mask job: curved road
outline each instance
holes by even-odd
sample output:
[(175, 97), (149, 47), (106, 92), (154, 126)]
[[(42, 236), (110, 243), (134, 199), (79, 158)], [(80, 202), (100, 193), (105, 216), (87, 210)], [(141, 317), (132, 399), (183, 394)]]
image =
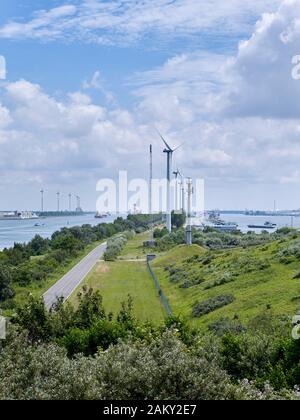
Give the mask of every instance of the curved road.
[(107, 245), (105, 242), (97, 247), (85, 257), (65, 275), (44, 294), (43, 296), (46, 308), (50, 309), (52, 305), (56, 302), (58, 298), (63, 297), (66, 301), (74, 291), (80, 284), (94, 267), (99, 260), (103, 255), (106, 249)]

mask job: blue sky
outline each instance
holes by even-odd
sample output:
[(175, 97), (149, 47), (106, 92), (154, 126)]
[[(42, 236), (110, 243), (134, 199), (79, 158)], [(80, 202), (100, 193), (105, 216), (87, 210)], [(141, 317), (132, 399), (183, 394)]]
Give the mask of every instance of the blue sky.
[(211, 1), (189, 0), (74, 0), (36, 1), (2, 0), (0, 7), (0, 54), (6, 58), (8, 78), (0, 84), (0, 189), (3, 199), (0, 208), (37, 208), (39, 204), (39, 190), (43, 187), (48, 193), (48, 208), (55, 208), (55, 192), (80, 194), (85, 208), (94, 208), (97, 195), (94, 187), (100, 177), (116, 177), (119, 169), (128, 169), (131, 176), (147, 176), (146, 152), (151, 141), (154, 145), (156, 177), (164, 176), (164, 157), (154, 130), (156, 125), (174, 145), (187, 140), (185, 148), (177, 154), (175, 162), (186, 174), (206, 179), (206, 207), (233, 208), (259, 207), (271, 209), (275, 198), (280, 208), (300, 206), (297, 196), (300, 185), (299, 156), (299, 106), (300, 82), (291, 77), (292, 57), (300, 53), (299, 0), (246, 0)]

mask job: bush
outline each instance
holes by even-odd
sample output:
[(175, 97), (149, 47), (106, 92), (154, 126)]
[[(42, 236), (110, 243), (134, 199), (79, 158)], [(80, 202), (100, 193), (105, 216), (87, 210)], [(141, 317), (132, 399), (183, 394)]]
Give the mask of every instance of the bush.
[(236, 298), (232, 295), (220, 295), (213, 298), (207, 300), (203, 302), (198, 302), (194, 304), (192, 312), (193, 317), (200, 317), (232, 303), (235, 299)]
[(229, 283), (235, 281), (235, 277), (231, 274), (233, 273), (226, 272), (221, 278), (207, 284), (204, 289), (207, 290)]
[(6, 300), (6, 299), (10, 299), (14, 296), (14, 292), (12, 288), (12, 276), (11, 269), (10, 271), (7, 267), (1, 266), (0, 267), (0, 302), (2, 302)]
[(132, 231), (127, 231), (122, 233), (115, 236), (107, 241), (107, 249), (105, 253), (104, 252), (104, 257), (105, 261), (115, 261), (122, 251), (126, 244), (128, 240), (132, 239), (134, 237), (135, 233)]

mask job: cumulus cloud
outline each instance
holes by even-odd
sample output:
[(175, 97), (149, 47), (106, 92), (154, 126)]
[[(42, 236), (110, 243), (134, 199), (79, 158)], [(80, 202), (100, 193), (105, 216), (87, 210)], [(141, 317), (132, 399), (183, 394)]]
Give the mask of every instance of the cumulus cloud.
[(292, 77), (293, 69), (297, 63), (293, 63), (293, 57), (300, 53), (300, 4), (298, 0), (285, 0), (275, 13), (265, 13), (256, 25), (256, 28), (251, 38), (241, 43), (239, 49), (237, 57), (230, 62), (227, 70), (232, 79), (230, 89), (223, 98), (226, 103), (226, 111), (229, 115), (250, 116), (262, 116), (268, 118), (300, 118), (300, 82)]
[[(186, 141), (184, 148), (177, 151), (174, 159), (187, 175), (215, 180), (217, 184), (227, 182), (272, 184), (276, 183), (284, 185), (297, 183), (299, 179), (298, 163), (300, 155), (300, 129), (299, 106), (300, 82), (292, 78), (292, 56), (299, 54), (300, 36), (299, 24), (300, 18), (299, 1), (285, 0), (275, 12), (264, 14), (254, 28), (252, 36), (241, 43), (236, 55), (221, 54), (205, 51), (193, 51), (171, 57), (162, 65), (148, 71), (136, 73), (127, 83), (128, 89), (133, 93), (135, 101), (134, 108), (120, 109), (115, 102), (111, 108), (101, 97), (101, 105), (93, 100), (90, 90), (105, 92), (105, 84), (99, 71), (85, 80), (81, 91), (68, 93), (59, 99), (49, 94), (40, 86), (24, 80), (7, 83), (1, 94), (0, 119), (0, 166), (2, 170), (16, 173), (15, 180), (34, 179), (38, 182), (49, 182), (53, 178), (62, 182), (70, 182), (75, 179), (81, 182), (94, 176), (113, 176), (118, 169), (129, 168), (136, 176), (148, 169), (146, 152), (149, 142), (153, 143), (156, 154), (157, 176), (164, 175), (162, 147), (153, 127), (157, 125), (173, 145)], [(91, 1), (76, 7), (73, 14), (67, 15), (68, 25), (84, 10), (95, 8), (95, 13), (86, 24), (89, 32), (94, 21), (95, 28), (99, 30), (99, 13), (104, 27), (107, 14), (114, 15), (116, 3)], [(152, 3), (144, 2), (146, 8), (160, 7), (152, 17), (153, 26), (163, 27), (161, 13), (162, 9), (172, 12), (172, 8), (181, 6), (187, 14), (186, 5), (197, 7), (198, 1), (172, 2), (158, 0)], [(120, 31), (124, 27), (132, 2), (119, 2)], [(128, 33), (141, 33), (146, 30), (147, 24), (133, 20), (134, 29), (129, 25)], [(232, 9), (234, 2), (223, 2), (222, 12), (235, 15)], [(186, 14), (182, 13), (180, 26), (189, 21)], [(243, 2), (247, 7), (254, 11), (254, 2)], [(206, 3), (211, 7), (217, 4), (214, 0)], [(222, 17), (215, 16), (215, 23)]]

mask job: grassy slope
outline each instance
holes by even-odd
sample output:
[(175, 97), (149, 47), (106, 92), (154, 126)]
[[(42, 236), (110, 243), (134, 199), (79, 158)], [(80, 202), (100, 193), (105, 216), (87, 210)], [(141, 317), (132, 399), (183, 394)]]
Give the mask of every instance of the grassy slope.
[[(85, 280), (84, 284), (89, 286), (96, 290), (100, 290), (103, 297), (104, 308), (109, 312), (117, 313), (120, 308), (121, 302), (127, 300), (128, 293), (134, 298), (134, 313), (137, 318), (143, 321), (150, 320), (154, 322), (159, 322), (163, 320), (165, 315), (159, 297), (152, 280), (148, 272), (145, 262), (141, 261), (125, 261), (145, 258), (145, 253), (142, 247), (143, 240), (147, 239), (147, 234), (138, 235), (131, 242), (130, 240), (122, 253), (120, 261), (112, 262), (99, 262), (96, 267)], [(76, 303), (77, 292), (81, 289), (82, 284), (70, 298), (71, 302)]]
[[(211, 263), (205, 266), (198, 262), (188, 264), (184, 262), (187, 252), (193, 255), (210, 252), (198, 247), (192, 247), (189, 252), (180, 247), (174, 249), (153, 263), (154, 270), (174, 312), (188, 317), (194, 325), (207, 325), (223, 317), (234, 317), (236, 313), (244, 323), (267, 309), (267, 305), (271, 305), (271, 309), (274, 314), (293, 316), (300, 307), (300, 279), (293, 279), (294, 274), (300, 271), (300, 261), (295, 258), (287, 265), (280, 263), (278, 259), (278, 253), (287, 243), (281, 244), (277, 242), (268, 245), (245, 249), (237, 249), (210, 253), (216, 257)], [(203, 301), (222, 294), (233, 294), (236, 299), (233, 303), (200, 318), (196, 319), (191, 316), (193, 304), (198, 301)], [(204, 280), (202, 284), (186, 289), (182, 289), (176, 284), (170, 282), (169, 275), (163, 268), (175, 262), (175, 266), (186, 270), (190, 270)], [(225, 272), (237, 274), (233, 282), (207, 290), (204, 289), (207, 284), (223, 276)], [(258, 263), (267, 261), (271, 264), (268, 268), (261, 269)]]

